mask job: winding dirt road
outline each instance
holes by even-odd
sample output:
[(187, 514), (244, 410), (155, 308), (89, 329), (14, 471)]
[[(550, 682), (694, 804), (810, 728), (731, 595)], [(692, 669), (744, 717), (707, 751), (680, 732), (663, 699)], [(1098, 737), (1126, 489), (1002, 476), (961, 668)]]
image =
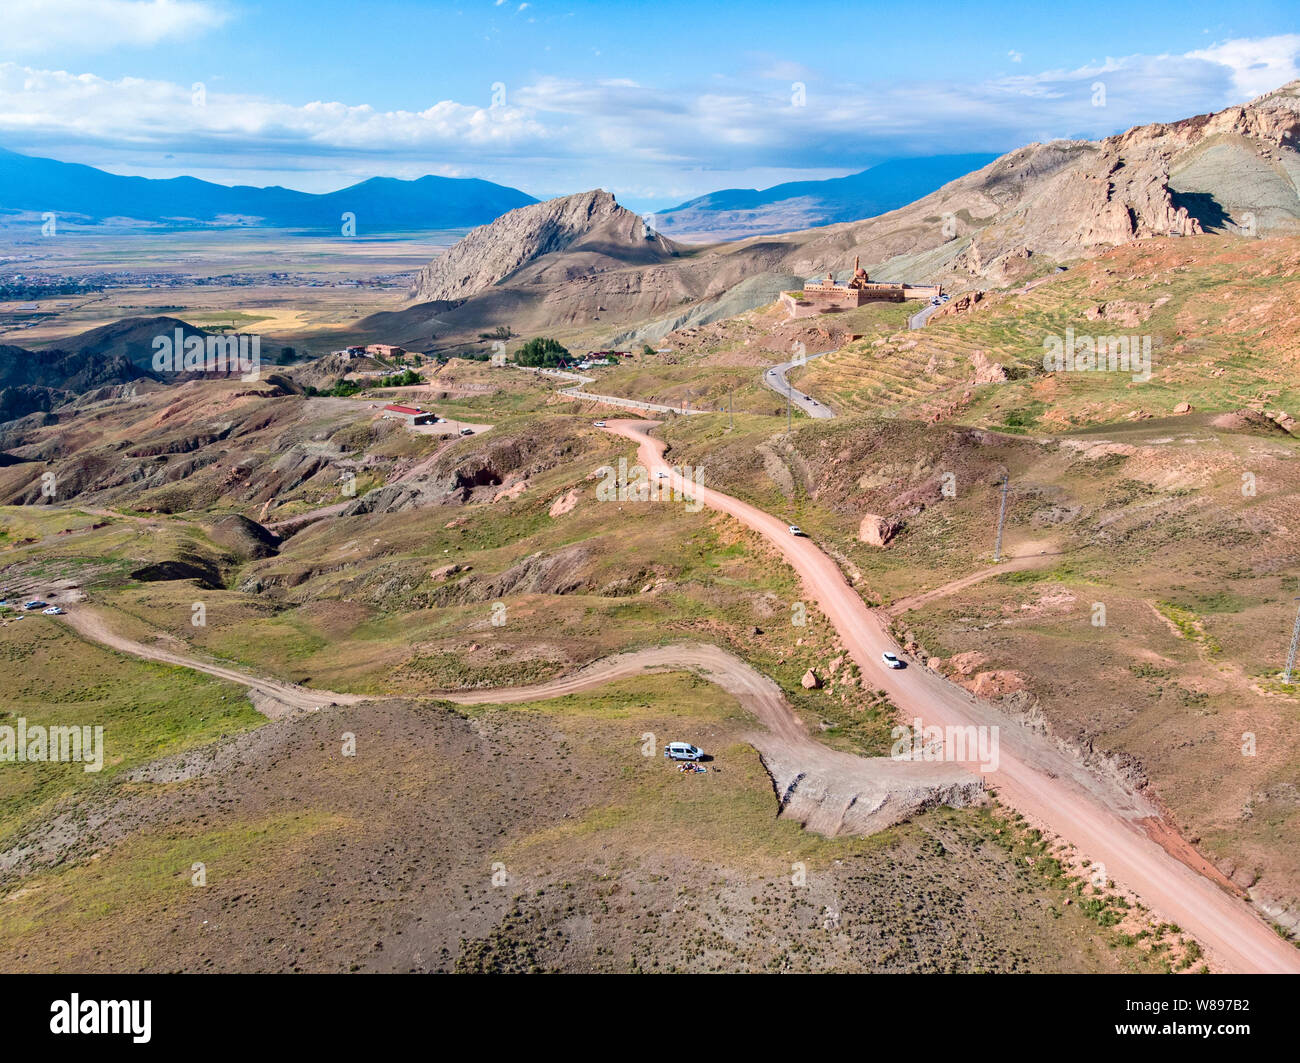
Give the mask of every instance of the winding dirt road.
[(779, 813), (822, 835), (874, 833), (935, 805), (966, 806), (980, 797), (984, 786), (975, 775), (956, 764), (863, 757), (833, 750), (812, 739), (779, 687), (744, 661), (712, 644), (684, 643), (635, 651), (602, 659), (572, 674), (532, 686), (439, 694), (437, 698), (461, 704), (499, 704), (527, 702), (565, 696), (650, 672), (693, 671), (730, 693), (764, 728), (745, 737), (758, 751), (771, 778), (779, 800)]
[(292, 684), (256, 677), (235, 669), (187, 655), (177, 654), (135, 641), (112, 631), (102, 616), (84, 604), (66, 613), (62, 620), (84, 637), (125, 653), (148, 660), (199, 671), (249, 688), (256, 708), (264, 714), (274, 719), (298, 710), (312, 710), (335, 704), (357, 704), (370, 699), (357, 695), (310, 689)]
[(1106, 876), (1137, 893), (1154, 912), (1186, 929), (1209, 951), (1218, 967), (1235, 972), (1300, 972), (1300, 951), (1281, 939), (1247, 904), (1171, 854), (1170, 849), (1189, 861), (1198, 861), (1193, 850), (1164, 824), (1157, 809), (1141, 796), (1129, 793), (1115, 781), (1097, 777), (1060, 752), (1046, 738), (999, 714), (994, 707), (965, 693), (925, 668), (883, 669), (880, 653), (896, 650), (879, 616), (865, 605), (832, 560), (810, 540), (790, 535), (786, 523), (747, 503), (686, 480), (664, 461), (665, 443), (649, 435), (658, 422), (611, 420), (606, 429), (638, 444), (638, 460), (652, 473), (666, 471), (674, 491), (734, 518), (766, 538), (801, 577), (805, 591), (834, 625), (848, 652), (873, 685), (886, 691), (904, 719), (942, 728), (996, 727), (1000, 742), (997, 768), (987, 771), (971, 759), (956, 761), (982, 775), (1004, 803), (1076, 846), (1081, 856), (1104, 865)]
[[(779, 814), (827, 836), (874, 833), (935, 805), (965, 806), (978, 799), (984, 790), (980, 780), (957, 765), (861, 757), (832, 750), (812, 739), (777, 685), (745, 662), (712, 644), (685, 643), (630, 652), (604, 659), (570, 675), (532, 686), (438, 693), (412, 698), (421, 701), (449, 701), (460, 704), (511, 704), (563, 697), (650, 672), (692, 671), (732, 694), (763, 728), (745, 737), (759, 752), (779, 798)], [(112, 631), (102, 615), (83, 605), (62, 619), (83, 637), (139, 658), (198, 671), (247, 687), (256, 709), (273, 719), (330, 705), (356, 705), (373, 698), (313, 689), (255, 676), (244, 671), (141, 643)]]

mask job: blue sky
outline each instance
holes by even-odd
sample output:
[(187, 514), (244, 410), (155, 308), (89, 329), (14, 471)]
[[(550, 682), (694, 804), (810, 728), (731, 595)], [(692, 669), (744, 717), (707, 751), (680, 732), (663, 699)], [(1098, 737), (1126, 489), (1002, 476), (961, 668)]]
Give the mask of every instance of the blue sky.
[(144, 176), (194, 175), (228, 183), (279, 184), (320, 192), (372, 176), (481, 176), (543, 196), (602, 186), (636, 209), (655, 209), (715, 188), (844, 175), (898, 156), (1011, 149), (1031, 140), (1103, 136), (1142, 122), (1170, 120), (1240, 102), (1300, 75), (1300, 5), (1290, 3), (984, 3), (931, 3), (905, 12), (885, 4), (622, 2), (483, 0), (461, 3), (191, 0), (7, 0), (0, 50), (0, 145)]

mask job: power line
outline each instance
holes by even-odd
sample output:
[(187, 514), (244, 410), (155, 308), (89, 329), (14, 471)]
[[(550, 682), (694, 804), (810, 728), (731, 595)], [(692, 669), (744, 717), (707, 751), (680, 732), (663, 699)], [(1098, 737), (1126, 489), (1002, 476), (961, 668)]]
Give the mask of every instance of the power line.
[(996, 563), (1000, 562), (1000, 558), (1008, 488), (1008, 476), (1004, 474), (1001, 496), (1001, 502), (997, 530), (994, 561)]
[[(1300, 608), (1298, 608), (1293, 630), (1283, 682), (1289, 685), (1291, 681), (1291, 674), (1294, 666), (1297, 653), (1297, 647), (1300, 643)], [(1295, 601), (1300, 601), (1298, 597)]]

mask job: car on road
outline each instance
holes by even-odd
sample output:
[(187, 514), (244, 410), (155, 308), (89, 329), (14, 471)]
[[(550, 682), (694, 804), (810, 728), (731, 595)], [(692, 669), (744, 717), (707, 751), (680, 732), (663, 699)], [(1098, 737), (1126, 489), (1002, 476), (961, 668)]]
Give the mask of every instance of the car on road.
[(473, 429), (469, 428), (462, 428), (459, 434), (462, 436), (468, 436), (474, 434)]
[(64, 615), (64, 610), (57, 606), (51, 606), (42, 610), (45, 615)]
[(671, 742), (664, 747), (664, 756), (669, 759), (681, 761), (700, 761), (704, 756), (703, 751), (692, 744), (681, 742)]
[(788, 528), (789, 533), (793, 536), (800, 537), (804, 536), (802, 529), (797, 525), (792, 524)]
[(25, 603), (23, 609), (30, 611), (47, 607), (48, 603), (41, 600), (32, 600)]
[(903, 663), (896, 654), (887, 651), (882, 653), (881, 658), (885, 666), (892, 669), (900, 669), (904, 667)]
[(594, 427), (602, 428), (606, 428), (606, 421), (602, 420), (599, 420), (592, 423)]

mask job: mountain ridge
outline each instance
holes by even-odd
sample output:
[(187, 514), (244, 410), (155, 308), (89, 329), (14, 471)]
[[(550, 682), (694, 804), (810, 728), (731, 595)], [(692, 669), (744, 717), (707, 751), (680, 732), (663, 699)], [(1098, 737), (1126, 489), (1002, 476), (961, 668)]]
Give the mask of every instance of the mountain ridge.
[(187, 176), (163, 179), (119, 176), (86, 165), (24, 155), (0, 147), (0, 211), (32, 211), (81, 216), (95, 221), (116, 218), (150, 222), (175, 228), (246, 225), (254, 222), (278, 228), (318, 228), (338, 230), (344, 211), (355, 214), (359, 231), (465, 228), (487, 222), (514, 208), (538, 202), (522, 191), (476, 178), (450, 178), (427, 175), (410, 181), (378, 176), (329, 193), (308, 193), (277, 186), (222, 185)]

